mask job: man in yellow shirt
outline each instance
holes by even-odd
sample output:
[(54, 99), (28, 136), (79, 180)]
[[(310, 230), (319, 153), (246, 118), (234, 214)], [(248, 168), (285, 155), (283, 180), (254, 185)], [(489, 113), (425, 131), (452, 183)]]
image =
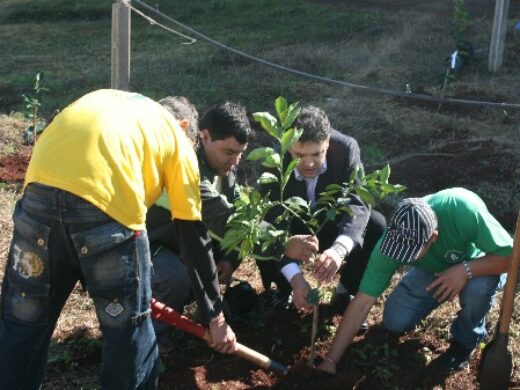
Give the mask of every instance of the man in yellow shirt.
[(199, 180), (196, 156), (174, 117), (159, 104), (139, 94), (112, 90), (99, 90), (86, 95), (64, 109), (50, 124), (36, 143), (26, 176), (24, 195), (17, 204), (14, 216), (14, 233), (2, 287), (0, 329), (0, 389), (35, 389), (41, 385), (50, 338), (63, 305), (77, 281), (82, 281), (93, 299), (103, 335), (103, 356), (101, 378), (103, 388), (127, 389), (156, 387), (158, 371), (158, 357), (156, 341), (150, 316), (150, 289), (151, 260), (145, 225), (146, 211), (165, 189), (169, 195), (170, 206), (175, 223), (175, 232), (183, 257), (189, 262), (198, 303), (211, 319), (209, 327), (213, 341), (211, 345), (219, 352), (230, 353), (236, 349), (235, 336), (223, 317), (215, 265), (205, 246), (209, 240), (206, 229), (201, 222)]

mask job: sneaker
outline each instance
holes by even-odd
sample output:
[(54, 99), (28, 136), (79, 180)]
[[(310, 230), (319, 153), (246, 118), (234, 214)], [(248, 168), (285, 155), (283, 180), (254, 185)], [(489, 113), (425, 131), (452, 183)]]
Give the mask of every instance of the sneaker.
[(452, 339), (450, 346), (447, 351), (432, 361), (430, 365), (431, 367), (443, 372), (456, 371), (461, 370), (467, 367), (470, 359), (473, 353), (474, 349), (469, 349), (465, 347), (456, 341)]

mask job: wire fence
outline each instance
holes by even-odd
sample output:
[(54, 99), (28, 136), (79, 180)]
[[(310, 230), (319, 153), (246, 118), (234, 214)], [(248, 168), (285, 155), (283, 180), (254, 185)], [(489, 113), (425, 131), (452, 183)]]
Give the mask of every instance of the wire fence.
[(241, 51), (220, 42), (169, 16), (163, 13), (157, 9), (140, 0), (132, 0), (132, 3), (137, 4), (143, 9), (186, 31), (187, 33), (182, 33), (158, 22), (150, 16), (145, 14), (142, 10), (138, 9), (125, 0), (124, 4), (129, 7), (132, 11), (146, 20), (152, 25), (162, 28), (171, 33), (182, 37), (188, 40), (185, 44), (192, 44), (196, 42), (196, 38), (218, 48), (256, 63), (282, 71), (296, 76), (319, 82), (364, 91), (370, 93), (401, 98), (432, 102), (443, 104), (443, 103), (498, 109), (520, 109), (520, 103), (496, 102), (462, 99), (415, 93), (410, 90), (402, 91), (364, 85), (330, 78), (305, 72), (278, 64)]

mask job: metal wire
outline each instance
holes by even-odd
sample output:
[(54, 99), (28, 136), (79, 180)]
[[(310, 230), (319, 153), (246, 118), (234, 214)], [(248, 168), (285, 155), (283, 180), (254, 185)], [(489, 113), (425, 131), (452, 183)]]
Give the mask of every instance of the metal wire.
[(183, 23), (176, 20), (154, 8), (140, 0), (133, 0), (133, 2), (138, 4), (149, 11), (184, 29), (193, 35), (204, 41), (217, 47), (260, 64), (280, 70), (285, 72), (312, 80), (369, 92), (379, 94), (402, 98), (434, 102), (455, 104), (493, 108), (504, 109), (520, 109), (520, 103), (492, 102), (461, 99), (453, 98), (437, 97), (423, 94), (419, 94), (407, 91), (405, 92), (376, 87), (372, 87), (316, 75), (301, 71), (271, 62), (246, 53), (226, 45), (203, 34)]

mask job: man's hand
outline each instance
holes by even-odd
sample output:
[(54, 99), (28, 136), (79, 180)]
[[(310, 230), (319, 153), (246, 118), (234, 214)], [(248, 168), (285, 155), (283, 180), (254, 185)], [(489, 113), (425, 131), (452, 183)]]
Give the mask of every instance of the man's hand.
[(219, 283), (221, 284), (225, 284), (229, 283), (230, 280), (234, 270), (232, 265), (231, 262), (225, 260), (221, 260), (216, 263), (218, 274)]
[(209, 326), (209, 332), (212, 340), (208, 345), (213, 348), (218, 352), (226, 354), (230, 354), (235, 352), (237, 348), (236, 345), (236, 337), (233, 331), (226, 322), (223, 313), (220, 313), (219, 316), (211, 320)]
[(316, 236), (308, 235), (295, 235), (290, 237), (286, 245), (284, 253), (287, 257), (297, 260), (303, 263), (310, 261), (319, 250), (319, 242)]
[(462, 290), (465, 286), (468, 280), (468, 276), (464, 268), (463, 264), (457, 264), (438, 274), (436, 279), (431, 284), (426, 287), (426, 291), (430, 291), (436, 289), (432, 296), (441, 303), (447, 300), (449, 301), (454, 299)]
[(307, 300), (307, 296), (310, 290), (310, 286), (304, 278), (302, 273), (298, 273), (291, 279), (290, 283), (292, 287), (293, 291), (293, 302), (297, 310), (308, 313), (312, 310), (312, 306), (308, 304)]
[(321, 254), (319, 258), (315, 264), (314, 271), (316, 279), (321, 283), (326, 283), (330, 281), (334, 276), (339, 269), (341, 265), (343, 260), (335, 250), (331, 248), (329, 248)]

